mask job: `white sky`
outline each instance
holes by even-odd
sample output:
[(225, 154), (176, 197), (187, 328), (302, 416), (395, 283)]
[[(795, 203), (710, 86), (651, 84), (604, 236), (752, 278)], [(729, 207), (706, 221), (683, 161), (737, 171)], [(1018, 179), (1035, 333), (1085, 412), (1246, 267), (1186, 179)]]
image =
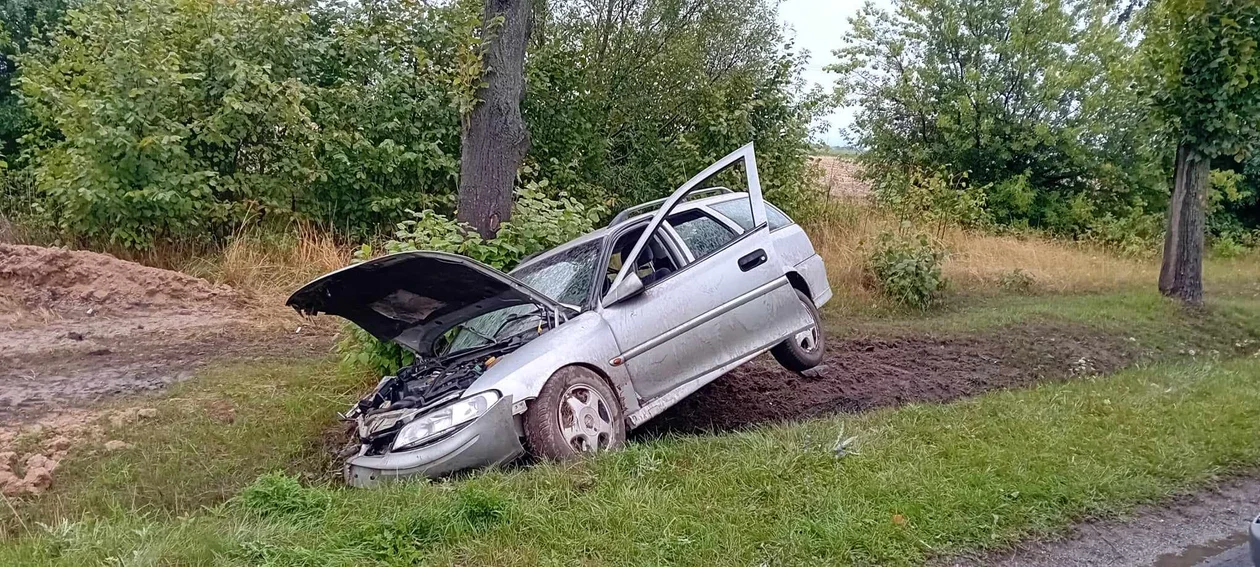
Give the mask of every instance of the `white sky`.
[[(781, 18), (795, 33), (797, 48), (810, 52), (810, 58), (804, 77), (809, 84), (820, 84), (829, 91), (834, 87), (835, 74), (822, 71), (824, 67), (837, 61), (832, 51), (842, 45), (842, 38), (849, 28), (848, 19), (864, 4), (864, 0), (782, 0), (779, 13)], [(823, 138), (824, 142), (834, 145), (848, 145), (847, 141), (840, 136), (839, 129), (852, 121), (854, 108), (844, 108), (836, 110), (829, 119), (830, 128)], [(875, 0), (876, 4), (886, 9), (891, 5), (891, 0)]]

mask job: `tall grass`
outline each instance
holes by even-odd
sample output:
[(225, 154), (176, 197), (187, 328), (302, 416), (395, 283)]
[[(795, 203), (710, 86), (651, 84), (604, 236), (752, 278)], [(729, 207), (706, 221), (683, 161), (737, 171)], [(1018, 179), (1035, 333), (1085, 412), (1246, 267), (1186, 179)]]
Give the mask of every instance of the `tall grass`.
[[(948, 227), (937, 234), (938, 243), (948, 251), (942, 269), (954, 296), (990, 295), (1007, 292), (1013, 275), (1021, 275), (1029, 284), (1024, 291), (1034, 293), (1096, 293), (1154, 286), (1158, 275), (1158, 259), (1128, 257), (1096, 245), (1034, 234), (999, 235)], [(843, 201), (834, 203), (821, 219), (810, 223), (805, 228), (826, 264), (835, 302), (829, 309), (842, 313), (859, 313), (891, 307), (878, 293), (865, 268), (872, 244), (879, 233), (898, 230), (898, 221), (877, 207), (857, 201)], [(1253, 259), (1232, 263), (1229, 272), (1209, 268), (1209, 274), (1237, 278), (1260, 275), (1260, 266)]]
[(184, 261), (176, 269), (228, 285), (252, 296), (265, 304), (280, 304), (286, 296), (299, 286), (322, 274), (348, 265), (352, 257), (352, 247), (341, 242), (329, 232), (307, 226), (297, 226), (288, 231), (241, 233), (235, 236), (220, 250)]

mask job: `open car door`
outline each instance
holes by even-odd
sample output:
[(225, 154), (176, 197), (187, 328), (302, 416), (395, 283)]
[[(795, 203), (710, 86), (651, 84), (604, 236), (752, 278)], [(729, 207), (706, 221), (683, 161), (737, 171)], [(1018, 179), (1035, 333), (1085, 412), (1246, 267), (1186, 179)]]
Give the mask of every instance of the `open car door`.
[[(648, 284), (638, 278), (633, 261), (625, 263), (614, 278), (600, 308), (615, 337), (622, 354), (610, 363), (626, 366), (638, 394), (646, 404), (629, 419), (635, 426), (717, 377), (813, 324), (812, 319), (794, 293), (771, 243), (753, 148), (751, 142), (708, 167), (677, 189), (655, 213), (626, 258), (639, 258), (646, 248), (657, 246), (662, 239), (669, 239), (688, 252), (682, 266), (669, 274), (656, 274)], [(700, 208), (679, 208), (691, 194), (725, 183), (745, 185), (754, 226), (738, 234)]]

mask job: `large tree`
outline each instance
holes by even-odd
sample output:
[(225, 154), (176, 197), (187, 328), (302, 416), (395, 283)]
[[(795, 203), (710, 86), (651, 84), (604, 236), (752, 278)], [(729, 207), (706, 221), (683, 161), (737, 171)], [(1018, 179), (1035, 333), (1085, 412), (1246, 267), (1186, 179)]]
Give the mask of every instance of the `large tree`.
[(483, 61), (485, 72), (482, 82), (476, 92), (476, 101), (463, 122), (461, 132), (461, 156), (457, 214), (459, 220), (473, 226), (485, 239), (494, 237), (500, 225), (510, 219), (514, 181), (522, 161), (530, 146), (529, 133), (521, 113), (521, 105), (525, 92), (524, 58), (532, 21), (532, 3), (528, 0), (486, 0), (483, 23)]
[(1202, 302), (1202, 259), (1204, 251), (1204, 211), (1212, 159), (1226, 158), (1241, 162), (1260, 149), (1260, 4), (1253, 0), (1160, 0), (1148, 8), (1143, 51), (1147, 65), (1147, 87), (1157, 110), (1178, 148), (1159, 286), (1160, 292), (1193, 304)]

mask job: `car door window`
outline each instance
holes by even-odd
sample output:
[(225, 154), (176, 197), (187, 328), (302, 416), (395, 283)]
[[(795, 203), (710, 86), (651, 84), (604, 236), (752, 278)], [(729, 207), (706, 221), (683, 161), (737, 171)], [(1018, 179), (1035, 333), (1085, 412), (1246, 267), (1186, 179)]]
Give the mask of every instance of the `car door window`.
[[(746, 231), (754, 226), (750, 205), (748, 197), (742, 197), (708, 205), (714, 210), (733, 221)], [(765, 203), (767, 222), (770, 229), (774, 230), (793, 223), (790, 218), (776, 207), (769, 203)]]
[[(649, 286), (679, 269), (679, 263), (661, 240), (660, 235), (655, 235), (640, 253), (633, 269), (645, 286)], [(643, 233), (643, 227), (623, 232), (614, 244), (608, 260), (606, 275), (603, 285), (603, 294), (607, 293), (613, 281), (625, 263), (625, 258)]]
[(729, 228), (707, 214), (698, 210), (689, 210), (669, 217), (668, 221), (683, 242), (691, 251), (696, 260), (700, 259), (721, 248), (736, 237), (735, 233)]

